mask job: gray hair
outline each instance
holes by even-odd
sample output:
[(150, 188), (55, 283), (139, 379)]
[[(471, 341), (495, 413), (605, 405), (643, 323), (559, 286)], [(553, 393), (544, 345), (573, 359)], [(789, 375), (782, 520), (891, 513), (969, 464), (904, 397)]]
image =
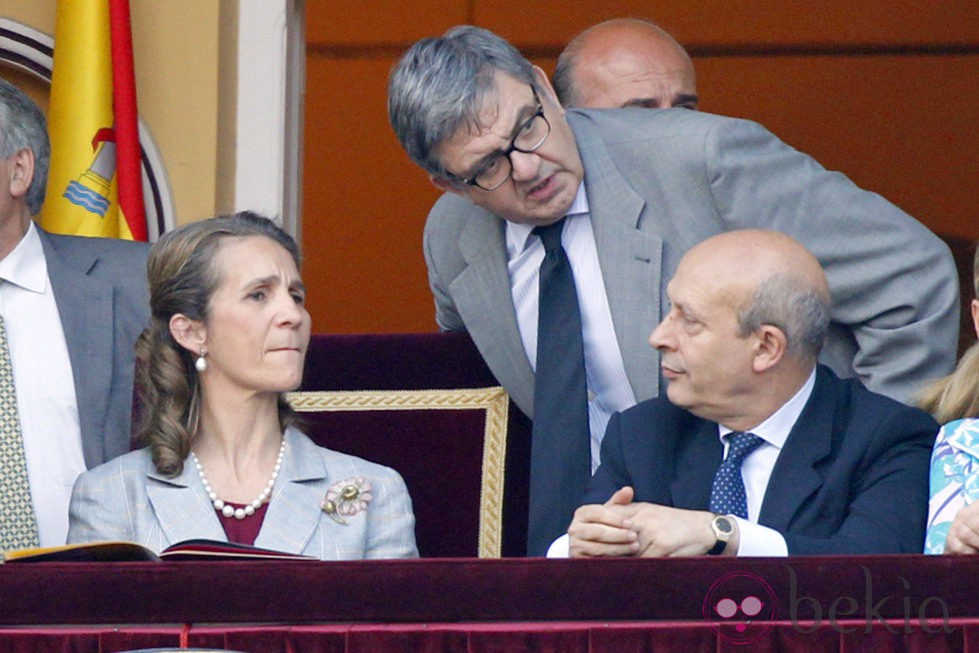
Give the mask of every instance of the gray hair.
[(412, 160), (430, 174), (444, 176), (448, 174), (438, 156), (437, 149), (464, 125), (473, 128), (479, 126), (479, 115), (487, 98), (495, 95), (494, 73), (502, 72), (541, 91), (536, 82), (533, 66), (507, 41), (487, 30), (472, 26), (465, 25), (452, 28), (439, 38), (426, 38), (414, 43), (392, 70), (388, 87), (388, 112), (390, 122), (400, 143)]
[(802, 278), (781, 273), (771, 275), (760, 282), (749, 304), (738, 311), (739, 335), (744, 338), (766, 324), (775, 326), (785, 332), (788, 354), (801, 358), (810, 357), (814, 359), (818, 356), (827, 333), (831, 312), (830, 299)]
[(44, 202), (50, 159), (50, 145), (45, 117), (37, 105), (17, 87), (0, 78), (0, 157), (9, 158), (22, 149), (30, 149), (34, 155), (34, 172), (32, 181), (26, 195), (26, 202), (31, 215), (38, 215)]

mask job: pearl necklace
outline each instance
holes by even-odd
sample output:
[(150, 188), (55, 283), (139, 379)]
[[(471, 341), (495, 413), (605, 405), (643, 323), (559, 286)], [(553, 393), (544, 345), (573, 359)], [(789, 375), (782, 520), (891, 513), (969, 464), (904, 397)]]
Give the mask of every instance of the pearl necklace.
[(268, 501), (272, 490), (281, 468), (286, 444), (283, 438), (273, 471), (269, 480), (257, 498), (243, 507), (235, 508), (219, 498), (210, 486), (203, 469), (195, 454), (191, 453), (198, 473), (214, 509), (226, 517), (234, 517), (239, 520), (254, 514), (256, 510)]

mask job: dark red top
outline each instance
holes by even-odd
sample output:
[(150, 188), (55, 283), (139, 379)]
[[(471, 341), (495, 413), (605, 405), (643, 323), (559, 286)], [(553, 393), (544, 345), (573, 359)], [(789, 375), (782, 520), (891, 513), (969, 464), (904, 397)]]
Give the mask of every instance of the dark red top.
[[(225, 517), (221, 512), (217, 511), (218, 518), (228, 538), (229, 542), (249, 545), (253, 545), (260, 531), (269, 504), (266, 502), (251, 515), (239, 520), (233, 516)], [(234, 508), (244, 508), (246, 504), (226, 503)]]

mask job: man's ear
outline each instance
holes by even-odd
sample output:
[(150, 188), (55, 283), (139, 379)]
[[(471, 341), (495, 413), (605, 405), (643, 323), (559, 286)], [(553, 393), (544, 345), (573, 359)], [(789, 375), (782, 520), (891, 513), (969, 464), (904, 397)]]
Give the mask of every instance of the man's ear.
[(10, 183), (10, 193), (13, 197), (22, 198), (26, 195), (33, 179), (35, 164), (34, 152), (28, 148), (21, 148), (10, 157), (10, 172), (11, 176)]
[(430, 174), (429, 179), (435, 187), (444, 192), (450, 192), (462, 196), (466, 195), (465, 190), (457, 184), (442, 176)]
[(564, 115), (565, 109), (559, 100), (547, 75), (538, 65), (533, 67), (538, 87), (543, 91), (543, 97), (540, 98), (542, 102), (546, 102), (553, 106), (561, 115)]
[(206, 330), (202, 322), (190, 319), (182, 313), (177, 313), (172, 316), (169, 323), (169, 329), (172, 336), (179, 345), (193, 354), (199, 355), (203, 346), (206, 341)]
[(785, 355), (787, 347), (787, 339), (784, 332), (779, 328), (772, 325), (764, 324), (752, 334), (756, 341), (752, 364), (754, 372), (761, 373), (775, 366)]

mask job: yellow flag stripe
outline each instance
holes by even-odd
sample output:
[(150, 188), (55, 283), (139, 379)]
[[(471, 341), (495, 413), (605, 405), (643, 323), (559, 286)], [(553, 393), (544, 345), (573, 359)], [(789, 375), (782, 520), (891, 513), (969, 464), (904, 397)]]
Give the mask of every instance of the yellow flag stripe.
[[(107, 131), (113, 127), (111, 51), (108, 2), (80, 2), (76, 0), (58, 0), (49, 123), (52, 145), (51, 165), (46, 201), (39, 221), (48, 230), (67, 234), (131, 238), (125, 219), (118, 210), (115, 176), (115, 144), (106, 140)], [(93, 141), (101, 135), (103, 140), (93, 150)]]

